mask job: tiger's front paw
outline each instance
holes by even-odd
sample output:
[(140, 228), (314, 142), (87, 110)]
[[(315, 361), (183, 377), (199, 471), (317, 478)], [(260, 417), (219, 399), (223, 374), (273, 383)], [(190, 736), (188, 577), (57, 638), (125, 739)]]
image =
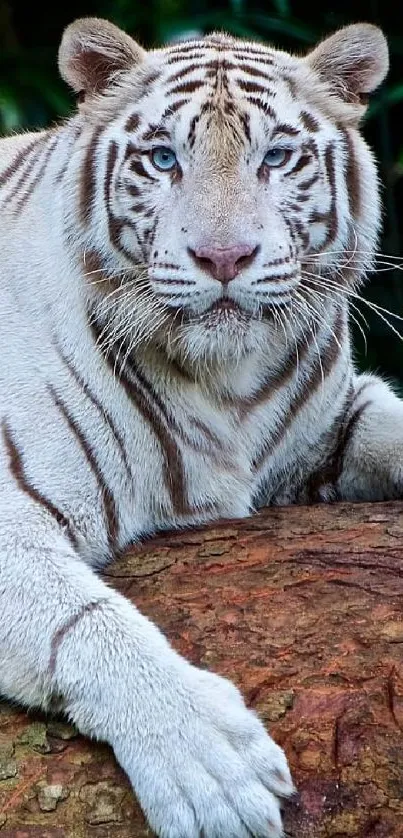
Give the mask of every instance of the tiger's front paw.
[[(339, 497), (343, 500), (365, 502), (377, 502), (403, 499), (403, 439), (397, 439), (400, 434), (396, 433), (396, 440), (380, 440), (377, 445), (368, 446), (357, 455), (346, 459), (337, 487)], [(403, 430), (403, 415), (402, 417), (402, 432)]]
[(239, 692), (231, 683), (216, 675), (188, 667), (185, 677), (178, 681), (174, 695), (161, 695), (160, 717), (155, 724), (151, 719), (130, 753), (129, 742), (126, 748), (115, 748), (118, 758), (130, 776), (133, 786), (152, 827), (160, 838), (278, 838), (283, 835), (279, 798), (291, 795), (294, 790), (286, 758), (281, 748), (274, 743), (255, 714), (247, 709)]
[(337, 492), (341, 499), (351, 501), (381, 501), (397, 499), (403, 499), (403, 400), (397, 398), (388, 385), (375, 376), (366, 374), (358, 377), (357, 384), (357, 391), (346, 426), (340, 458), (341, 471), (338, 479)]

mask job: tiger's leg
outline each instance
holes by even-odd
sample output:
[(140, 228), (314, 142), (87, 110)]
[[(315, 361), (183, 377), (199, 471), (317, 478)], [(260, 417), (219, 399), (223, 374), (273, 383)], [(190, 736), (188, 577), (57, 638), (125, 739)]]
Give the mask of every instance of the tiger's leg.
[(356, 377), (354, 398), (347, 421), (341, 470), (337, 486), (339, 496), (343, 499), (355, 501), (378, 501), (396, 498), (403, 498), (403, 403), (382, 380), (374, 376), (368, 374)]
[(110, 743), (121, 766), (125, 769), (155, 832), (165, 838), (213, 838), (282, 835), (278, 796), (293, 792), (284, 752), (268, 737), (261, 722), (246, 707), (236, 687), (218, 675), (198, 670), (175, 653), (159, 630), (123, 597), (106, 586), (78, 556), (70, 540), (44, 508), (13, 491), (6, 495), (3, 489), (0, 505), (0, 530), (3, 536), (0, 563), (0, 693), (29, 705), (51, 706), (54, 698), (83, 733)]

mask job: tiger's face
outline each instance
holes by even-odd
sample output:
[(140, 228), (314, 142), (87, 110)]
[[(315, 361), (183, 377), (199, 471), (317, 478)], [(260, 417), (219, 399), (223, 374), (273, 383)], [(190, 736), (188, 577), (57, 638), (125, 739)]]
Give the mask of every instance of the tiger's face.
[[(132, 56), (112, 83), (88, 93), (82, 112), (94, 128), (84, 160), (80, 212), (89, 234), (88, 243), (111, 273), (139, 271), (155, 313), (159, 308), (164, 320), (157, 333), (192, 356), (227, 356), (247, 352), (264, 343), (278, 311), (291, 306), (296, 317), (304, 304), (305, 316), (313, 299), (320, 300), (319, 279), (322, 273), (333, 272), (341, 284), (358, 280), (369, 266), (379, 224), (378, 185), (373, 159), (356, 126), (365, 108), (361, 98), (383, 79), (387, 64), (383, 35), (374, 27), (363, 25), (343, 29), (303, 59), (259, 45), (217, 35), (144, 54), (132, 41)], [(61, 65), (72, 84), (70, 68), (62, 47)], [(119, 38), (113, 26), (108, 33), (118, 51)], [(81, 87), (91, 74), (86, 67), (86, 79), (72, 86)], [(309, 273), (313, 295), (309, 304)]]

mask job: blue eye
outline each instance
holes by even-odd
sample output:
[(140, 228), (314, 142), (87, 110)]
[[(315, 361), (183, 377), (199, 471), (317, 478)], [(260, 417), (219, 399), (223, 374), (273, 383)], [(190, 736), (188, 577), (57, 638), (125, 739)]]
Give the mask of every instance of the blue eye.
[(282, 147), (276, 147), (278, 148), (273, 148), (268, 151), (264, 158), (264, 164), (269, 167), (279, 167), (285, 164), (288, 160), (291, 154), (290, 150)]
[(162, 171), (169, 171), (175, 168), (177, 164), (177, 159), (175, 153), (172, 149), (165, 147), (157, 147), (152, 150), (151, 155), (151, 159), (154, 166), (158, 169)]

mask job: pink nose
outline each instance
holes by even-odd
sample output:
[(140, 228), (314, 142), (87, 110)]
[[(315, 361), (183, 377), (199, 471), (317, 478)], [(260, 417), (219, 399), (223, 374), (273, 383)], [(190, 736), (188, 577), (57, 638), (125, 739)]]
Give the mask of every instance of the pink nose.
[(213, 278), (225, 284), (234, 279), (241, 270), (249, 266), (255, 257), (259, 248), (248, 245), (241, 244), (224, 248), (209, 246), (203, 246), (187, 249), (198, 266), (211, 274)]

